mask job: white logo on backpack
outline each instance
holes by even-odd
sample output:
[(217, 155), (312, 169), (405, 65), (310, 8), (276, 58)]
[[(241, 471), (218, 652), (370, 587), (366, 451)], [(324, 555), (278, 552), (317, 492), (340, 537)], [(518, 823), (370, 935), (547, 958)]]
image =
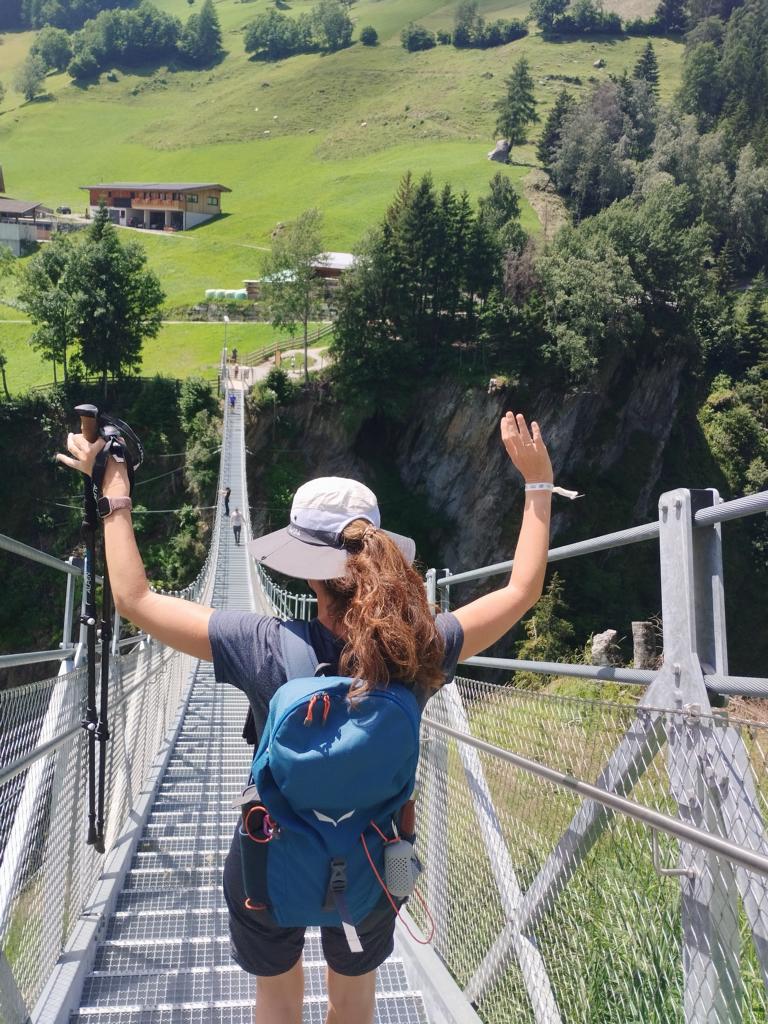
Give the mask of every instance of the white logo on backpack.
[(352, 817), (356, 810), (354, 809), (346, 813), (336, 820), (331, 817), (325, 815), (313, 808), (313, 813), (315, 814), (319, 821), (331, 823), (336, 827), (342, 822)]

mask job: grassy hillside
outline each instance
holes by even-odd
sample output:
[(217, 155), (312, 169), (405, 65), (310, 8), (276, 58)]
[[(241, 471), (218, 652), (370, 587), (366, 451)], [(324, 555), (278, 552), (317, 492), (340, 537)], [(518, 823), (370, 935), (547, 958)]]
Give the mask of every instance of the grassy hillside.
[[(181, 378), (188, 376), (216, 377), (224, 338), (224, 326), (219, 323), (188, 322), (163, 324), (158, 337), (145, 342), (141, 372), (145, 377), (157, 374)], [(52, 382), (52, 365), (44, 360), (26, 343), (32, 329), (28, 323), (9, 322), (3, 318), (3, 308), (0, 304), (0, 342), (8, 355), (7, 380), (10, 394), (18, 394), (31, 387)], [(285, 331), (276, 330), (267, 324), (232, 322), (227, 329), (227, 343), (230, 348), (235, 346), (243, 356), (287, 335)], [(301, 339), (297, 336), (297, 349), (301, 344)]]
[[(243, 50), (242, 27), (272, 1), (219, 0), (217, 6), (228, 54), (219, 66), (201, 73), (164, 68), (118, 69), (118, 81), (80, 88), (62, 73), (46, 79), (47, 95), (27, 104), (12, 88), (13, 74), (34, 39), (33, 32), (0, 36), (0, 78), (7, 90), (0, 112), (0, 157), (9, 194), (84, 210), (86, 195), (77, 186), (105, 180), (218, 180), (234, 190), (223, 198), (224, 217), (193, 231), (172, 235), (139, 233), (167, 293), (169, 307), (200, 301), (207, 287), (232, 288), (257, 274), (274, 225), (313, 205), (324, 211), (328, 248), (350, 249), (383, 213), (404, 171), (432, 172), (437, 182), (448, 181), (478, 197), (499, 167), (485, 158), (494, 141), (494, 106), (512, 63), (523, 53), (531, 61), (542, 115), (562, 84), (548, 75), (579, 76), (584, 83), (633, 66), (644, 39), (593, 39), (547, 43), (537, 34), (491, 51), (458, 51), (449, 46), (410, 55), (400, 47), (400, 30), (411, 19), (435, 28), (452, 28), (455, 3), (438, 0), (361, 0), (351, 9), (357, 28), (370, 23), (379, 31), (381, 45), (371, 49), (358, 44), (334, 55), (303, 55), (272, 64), (250, 60)], [(670, 98), (679, 81), (682, 46), (669, 40), (657, 40), (663, 98)], [(518, 162), (504, 170), (521, 193), (536, 156), (532, 144), (513, 154)], [(480, 0), (485, 17), (526, 17), (528, 1)], [(656, 0), (614, 0), (621, 13), (647, 13)], [(193, 8), (184, 0), (156, 0), (158, 6), (185, 19)], [(6, 324), (0, 331), (13, 363), (21, 330)], [(531, 232), (541, 229), (535, 212), (524, 198), (522, 223)], [(23, 377), (37, 359), (26, 352), (14, 369)], [(291, 0), (291, 14), (310, 9), (315, 0)], [(599, 56), (607, 60), (604, 70), (591, 66)]]

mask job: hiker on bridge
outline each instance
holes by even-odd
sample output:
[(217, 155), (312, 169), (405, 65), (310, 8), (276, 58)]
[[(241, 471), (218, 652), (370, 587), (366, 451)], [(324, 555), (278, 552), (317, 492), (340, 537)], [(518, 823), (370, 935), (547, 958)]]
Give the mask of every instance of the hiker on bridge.
[[(336, 736), (357, 736), (357, 746), (324, 783), (310, 786), (304, 821), (306, 836), (337, 837), (355, 827), (355, 857), (364, 848), (373, 871), (357, 874), (338, 855), (321, 877), (313, 873), (319, 839), (306, 839), (298, 869), (289, 870), (278, 860), (300, 835), (287, 826), (301, 811), (287, 790), (301, 775), (301, 758), (294, 760), (283, 790), (276, 790), (277, 765), (269, 746), (260, 747), (254, 764), (259, 782), (236, 830), (224, 870), (224, 891), (229, 910), (233, 956), (243, 969), (257, 977), (255, 1024), (301, 1024), (304, 981), (301, 959), (308, 914), (286, 922), (287, 912), (269, 885), (283, 878), (284, 901), (325, 899), (324, 909), (336, 907), (341, 924), (321, 927), (329, 1005), (327, 1024), (373, 1024), (376, 971), (392, 952), (396, 913), (403, 900), (382, 877), (368, 849), (378, 850), (384, 865), (386, 846), (412, 838), (413, 826), (403, 812), (389, 814), (392, 836), (382, 834), (381, 818), (368, 817), (370, 790), (381, 789), (389, 800), (391, 777), (400, 778), (407, 808), (418, 754), (418, 719), (429, 698), (454, 676), (457, 662), (479, 654), (506, 634), (537, 601), (543, 589), (548, 550), (552, 478), (550, 459), (536, 422), (529, 428), (523, 416), (508, 413), (501, 419), (501, 441), (526, 483), (525, 507), (508, 584), (453, 611), (433, 616), (420, 574), (413, 567), (416, 546), (411, 539), (382, 529), (376, 496), (358, 481), (332, 477), (308, 481), (294, 495), (289, 526), (251, 542), (250, 551), (263, 566), (307, 582), (317, 596), (317, 617), (308, 623), (281, 623), (278, 618), (245, 612), (220, 611), (151, 591), (132, 529), (130, 509), (122, 502), (104, 520), (105, 547), (116, 606), (121, 615), (161, 642), (213, 663), (217, 681), (234, 685), (247, 695), (257, 731), (272, 739), (280, 734), (269, 708), (307, 686), (325, 686), (283, 718), (303, 748), (318, 742), (329, 764)], [(71, 433), (61, 463), (89, 475), (102, 444)], [(101, 488), (105, 497), (128, 499), (126, 467), (110, 458)], [(404, 724), (383, 742), (370, 722), (385, 722), (390, 704)], [(358, 883), (373, 895), (373, 907), (360, 917), (349, 910)], [(327, 679), (297, 678), (289, 667), (303, 658)], [(284, 810), (272, 818), (261, 779), (268, 779)], [(340, 790), (339, 802), (315, 804), (323, 800), (328, 779)], [(270, 897), (261, 902), (252, 895), (254, 864), (258, 883)], [(277, 865), (277, 876), (269, 875), (269, 864)], [(363, 813), (362, 829), (354, 822)]]
[(236, 546), (240, 544), (240, 539), (243, 522), (243, 516), (237, 507), (235, 509), (231, 517), (231, 522)]

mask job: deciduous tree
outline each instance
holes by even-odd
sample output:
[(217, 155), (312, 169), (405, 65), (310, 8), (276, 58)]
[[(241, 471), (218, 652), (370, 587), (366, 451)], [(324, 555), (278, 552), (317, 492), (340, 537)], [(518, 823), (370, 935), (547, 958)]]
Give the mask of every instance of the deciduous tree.
[(29, 339), (31, 346), (53, 365), (53, 373), (55, 382), (57, 364), (61, 363), (64, 380), (68, 379), (69, 365), (69, 350), (76, 341), (77, 333), (72, 277), (72, 262), (75, 257), (75, 248), (70, 235), (57, 234), (39, 253), (32, 258), (23, 272), (19, 299), (36, 328)]
[(41, 58), (46, 69), (52, 69), (60, 71), (65, 70), (71, 59), (72, 51), (69, 32), (51, 26), (47, 26), (38, 33), (30, 52)]
[(108, 374), (119, 376), (139, 369), (144, 339), (157, 335), (161, 322), (161, 307), (165, 297), (156, 274), (146, 268), (147, 255), (140, 243), (132, 241), (122, 244), (106, 210), (102, 208), (98, 212), (81, 245), (77, 247), (67, 270), (67, 285), (73, 300), (73, 317), (80, 346), (80, 357), (86, 369), (101, 374), (105, 391)]
[(323, 303), (323, 285), (316, 272), (316, 267), (324, 252), (322, 240), (322, 214), (313, 208), (305, 211), (274, 238), (270, 256), (264, 261), (262, 283), (266, 308), (275, 327), (286, 328), (292, 335), (300, 326), (303, 330), (305, 381), (308, 381), (308, 324), (318, 313)]
[(564, 14), (569, 4), (569, 0), (533, 0), (530, 9), (530, 15), (544, 34), (552, 33), (557, 19)]
[(39, 92), (46, 75), (45, 65), (39, 56), (31, 53), (18, 69), (14, 78), (14, 89), (23, 95), (27, 101), (32, 101)]
[(337, 0), (323, 0), (311, 10), (314, 38), (320, 49), (330, 52), (337, 51), (350, 45), (352, 39), (353, 25), (346, 8)]

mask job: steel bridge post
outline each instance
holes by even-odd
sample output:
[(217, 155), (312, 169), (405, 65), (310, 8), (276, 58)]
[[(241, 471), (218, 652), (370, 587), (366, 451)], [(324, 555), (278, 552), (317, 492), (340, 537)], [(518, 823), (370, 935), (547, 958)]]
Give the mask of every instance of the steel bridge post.
[[(65, 650), (70, 647), (71, 643), (74, 614), (75, 577), (71, 574), (67, 574), (65, 602), (64, 617), (62, 632), (61, 648)], [(62, 661), (58, 674), (62, 675), (72, 671), (74, 665), (72, 657)], [(75, 558), (71, 557), (66, 561), (70, 566), (74, 564)]]
[[(440, 588), (440, 606), (441, 612), (450, 612), (450, 584), (446, 583), (443, 587)], [(453, 574), (449, 568), (443, 568), (443, 579), (446, 580)]]
[[(668, 728), (668, 762), (671, 791), (678, 805), (680, 819), (705, 831), (720, 832), (718, 799), (710, 762), (714, 725), (700, 716), (711, 712), (702, 663), (724, 675), (727, 671), (720, 525), (694, 529), (694, 515), (698, 510), (719, 503), (718, 492), (680, 489), (663, 494), (659, 503), (659, 531), (664, 652), (663, 673), (672, 684), (672, 703), (678, 714), (671, 716)], [(735, 872), (728, 860), (688, 843), (680, 843), (682, 939), (684, 986), (684, 1019), (687, 1024), (739, 1024), (742, 1020), (738, 905)]]

